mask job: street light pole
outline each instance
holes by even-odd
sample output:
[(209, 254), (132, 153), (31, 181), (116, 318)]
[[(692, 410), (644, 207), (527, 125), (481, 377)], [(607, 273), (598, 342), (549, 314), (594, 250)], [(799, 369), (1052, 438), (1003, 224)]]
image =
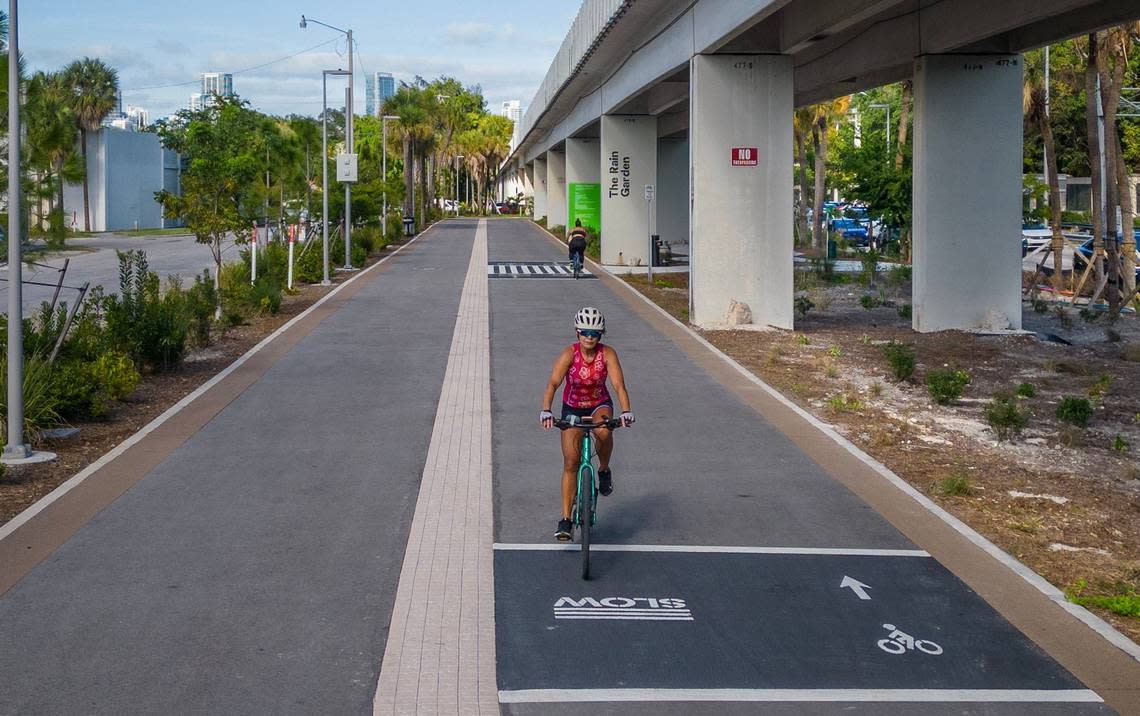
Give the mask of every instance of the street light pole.
[(8, 188), (8, 270), (7, 389), (8, 422), (3, 457), (9, 459), (22, 459), (28, 457), (31, 448), (24, 442), (23, 366), (21, 227), (21, 170), (20, 90), (19, 73), (17, 0), (9, 0), (8, 69)]
[(327, 76), (332, 75), (346, 75), (345, 71), (339, 70), (323, 70), (322, 75), (322, 210), (323, 269), (323, 276), (322, 285), (330, 285), (330, 271), (328, 225), (328, 181), (327, 122), (328, 107), (327, 102)]
[(455, 192), (455, 209), (456, 217), (460, 215), (458, 195), (459, 188), (458, 177), (458, 170), (459, 160), (463, 159), (465, 155), (457, 155), (455, 158), (454, 178)]

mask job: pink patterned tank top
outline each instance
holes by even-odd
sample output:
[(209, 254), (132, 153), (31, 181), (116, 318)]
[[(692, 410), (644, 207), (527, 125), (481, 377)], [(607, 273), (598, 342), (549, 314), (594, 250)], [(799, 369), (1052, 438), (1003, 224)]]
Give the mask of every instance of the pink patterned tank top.
[(598, 343), (593, 360), (588, 363), (581, 353), (580, 343), (573, 345), (572, 362), (566, 376), (562, 402), (574, 408), (592, 408), (611, 400), (606, 384), (608, 372), (604, 356), (604, 344)]

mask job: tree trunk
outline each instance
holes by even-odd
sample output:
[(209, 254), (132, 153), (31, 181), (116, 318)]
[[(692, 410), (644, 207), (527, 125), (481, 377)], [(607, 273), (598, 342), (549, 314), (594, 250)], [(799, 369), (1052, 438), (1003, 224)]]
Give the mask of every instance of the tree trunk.
[(1099, 285), (1104, 275), (1103, 253), (1104, 249), (1104, 228), (1102, 211), (1100, 153), (1098, 139), (1097, 66), (1097, 37), (1095, 32), (1088, 35), (1089, 51), (1084, 76), (1086, 100), (1086, 130), (1088, 145), (1088, 156), (1090, 167), (1091, 210), (1093, 221), (1093, 257), (1095, 285)]
[(1109, 114), (1106, 110), (1106, 147), (1111, 144), (1113, 162), (1108, 168), (1109, 174), (1108, 181), (1116, 184), (1115, 197), (1119, 204), (1121, 214), (1120, 229), (1123, 241), (1118, 259), (1123, 281), (1124, 296), (1130, 296), (1135, 288), (1136, 244), (1134, 222), (1134, 210), (1133, 197), (1123, 153), (1120, 135), (1116, 130), (1116, 116), (1123, 85), (1126, 60), (1126, 38), (1117, 36), (1111, 46), (1110, 56), (1115, 62), (1110, 89), (1106, 96), (1107, 106), (1111, 108), (1112, 132), (1109, 131)]
[(405, 218), (413, 216), (415, 212), (414, 201), (414, 161), (411, 140), (406, 134), (403, 140), (404, 188), (405, 191), (403, 212)]
[[(1115, 32), (1109, 31), (1106, 36), (1104, 51), (1099, 56), (1097, 67), (1101, 82), (1101, 91), (1104, 110), (1104, 125), (1106, 177), (1106, 246), (1107, 260), (1106, 275), (1108, 280), (1107, 295), (1110, 311), (1116, 313), (1120, 309), (1119, 280), (1119, 247), (1116, 240), (1118, 226), (1116, 212), (1119, 190), (1116, 167), (1122, 160), (1118, 153), (1116, 118), (1124, 72), (1124, 58), (1115, 56), (1114, 47), (1116, 43)], [(1110, 68), (1109, 61), (1114, 61), (1114, 66)]]
[(89, 195), (89, 183), (87, 169), (87, 134), (86, 130), (81, 129), (80, 133), (81, 137), (81, 154), (84, 168), (83, 189), (84, 211), (85, 221), (84, 230), (90, 232), (91, 230)]
[(813, 241), (816, 248), (822, 250), (826, 256), (827, 242), (826, 225), (823, 214), (823, 204), (825, 195), (827, 130), (826, 120), (814, 122), (812, 128), (813, 147), (815, 155), (814, 159), (815, 183), (813, 202)]
[(806, 171), (806, 140), (802, 132), (796, 134), (796, 156), (799, 167), (800, 200), (796, 212), (796, 222), (798, 238), (801, 243), (810, 243), (807, 215), (807, 207), (810, 195)]
[[(425, 171), (425, 202), (429, 212), (433, 212), (436, 207), (435, 198), (436, 198), (435, 175), (435, 168), (436, 164), (434, 155), (428, 155), (424, 160), (426, 164)], [(425, 220), (429, 217), (425, 216)]]
[(895, 170), (898, 171), (902, 168), (904, 157), (904, 150), (906, 145), (909, 120), (909, 114), (913, 85), (912, 80), (907, 80), (903, 82), (900, 106), (900, 116), (897, 137), (898, 138), (897, 151), (895, 157)]
[(1038, 114), (1038, 122), (1044, 145), (1046, 158), (1045, 168), (1049, 187), (1050, 225), (1052, 234), (1051, 249), (1054, 265), (1053, 282), (1054, 291), (1059, 292), (1063, 289), (1062, 263), (1064, 247), (1064, 239), (1061, 229), (1061, 209), (1055, 149), (1053, 136), (1049, 117), (1043, 111)]

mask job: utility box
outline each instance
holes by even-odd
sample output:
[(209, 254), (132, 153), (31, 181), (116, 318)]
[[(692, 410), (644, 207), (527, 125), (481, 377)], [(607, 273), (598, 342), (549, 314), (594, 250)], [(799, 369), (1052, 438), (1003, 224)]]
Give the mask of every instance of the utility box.
[(357, 164), (357, 154), (342, 153), (337, 155), (336, 162), (338, 182), (356, 182), (358, 179)]

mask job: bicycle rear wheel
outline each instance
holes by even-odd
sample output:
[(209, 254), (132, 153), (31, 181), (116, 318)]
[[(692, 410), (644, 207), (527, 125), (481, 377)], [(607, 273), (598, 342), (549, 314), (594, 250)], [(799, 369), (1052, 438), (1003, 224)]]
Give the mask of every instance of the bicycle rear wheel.
[(592, 469), (588, 467), (583, 469), (579, 482), (578, 501), (578, 515), (580, 522), (580, 535), (582, 559), (582, 578), (588, 581), (590, 573), (590, 552), (591, 530), (593, 522), (593, 501), (592, 497), (594, 478)]

